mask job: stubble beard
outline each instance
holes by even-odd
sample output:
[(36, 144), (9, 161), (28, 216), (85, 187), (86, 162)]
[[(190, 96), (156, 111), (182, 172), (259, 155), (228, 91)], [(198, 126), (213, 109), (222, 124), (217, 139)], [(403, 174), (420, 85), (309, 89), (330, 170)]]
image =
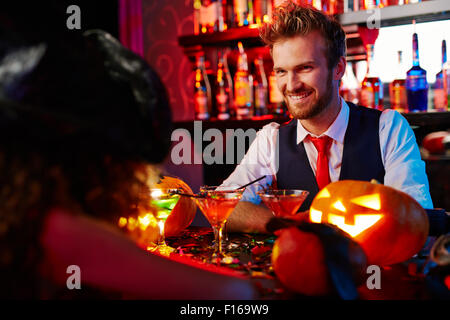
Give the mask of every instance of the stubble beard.
[(308, 108), (291, 106), (288, 99), (284, 98), (290, 113), (295, 119), (303, 120), (312, 118), (322, 113), (329, 105), (332, 99), (333, 94), (332, 79), (332, 73), (330, 71), (327, 78), (327, 85), (324, 95), (320, 96), (318, 100)]

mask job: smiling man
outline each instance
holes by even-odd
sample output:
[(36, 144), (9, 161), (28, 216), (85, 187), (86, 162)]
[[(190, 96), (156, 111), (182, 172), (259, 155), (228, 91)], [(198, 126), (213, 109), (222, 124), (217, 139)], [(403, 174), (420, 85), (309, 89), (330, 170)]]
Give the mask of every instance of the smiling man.
[(339, 83), (346, 69), (346, 42), (345, 33), (339, 23), (317, 10), (287, 3), (275, 9), (271, 22), (264, 25), (260, 31), (261, 38), (269, 47), (273, 60), (277, 84), (294, 119), (283, 126), (273, 122), (260, 130), (245, 157), (228, 179), (224, 181), (223, 185), (242, 185), (266, 174), (266, 179), (261, 183), (247, 188), (242, 199), (228, 220), (227, 227), (228, 231), (265, 232), (265, 224), (273, 215), (262, 203), (256, 191), (271, 186), (278, 189), (302, 189), (311, 192), (299, 210), (307, 210), (317, 192), (331, 182), (348, 179), (369, 181), (373, 179), (407, 193), (418, 201), (425, 208), (433, 208), (424, 163), (421, 158), (414, 134), (405, 118), (394, 110), (379, 111), (358, 106), (343, 100), (339, 94)]

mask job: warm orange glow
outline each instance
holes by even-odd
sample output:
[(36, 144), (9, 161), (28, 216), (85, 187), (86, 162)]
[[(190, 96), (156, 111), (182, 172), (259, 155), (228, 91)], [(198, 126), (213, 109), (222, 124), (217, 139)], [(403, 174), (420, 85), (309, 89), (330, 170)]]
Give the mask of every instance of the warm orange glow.
[(330, 198), (331, 196), (329, 192), (325, 187), (324, 189), (323, 189), (316, 195), (316, 199), (325, 198)]
[(157, 222), (153, 214), (146, 214), (143, 216), (139, 216), (138, 219), (138, 225), (141, 230), (144, 231), (151, 225), (153, 227), (157, 225)]
[(314, 223), (321, 223), (322, 219), (322, 212), (311, 208), (309, 213), (310, 221)]
[(342, 212), (346, 212), (346, 208), (345, 207), (340, 200), (337, 201), (332, 204), (333, 209), (334, 208), (337, 209), (337, 210)]
[(153, 214), (149, 213), (146, 214), (138, 217), (137, 218), (137, 219), (133, 217), (129, 217), (128, 219), (124, 217), (120, 217), (118, 222), (118, 226), (121, 228), (125, 228), (125, 227), (131, 232), (138, 228), (142, 231), (145, 231), (149, 226), (153, 227), (153, 228), (157, 226), (157, 221)]
[(133, 231), (137, 226), (137, 222), (135, 218), (131, 217), (129, 217), (128, 220), (127, 224), (127, 228), (129, 231)]
[(217, 72), (217, 82), (221, 82), (223, 78), (223, 71), (222, 69), (218, 69)]
[(367, 195), (355, 198), (351, 200), (351, 202), (366, 208), (368, 208), (379, 211), (381, 208), (381, 204), (380, 195), (378, 194), (370, 194), (372, 195)]
[(151, 192), (151, 196), (152, 198), (156, 198), (161, 197), (162, 194), (163, 196), (163, 191), (159, 189), (156, 189)]
[(244, 51), (242, 42), (239, 41), (238, 44), (238, 48), (240, 53), (243, 53)]
[(270, 22), (270, 17), (268, 15), (264, 15), (263, 20), (263, 22), (268, 23)]
[(345, 223), (345, 216), (338, 215), (332, 214), (328, 214), (328, 223), (335, 225), (342, 230), (348, 233), (351, 237), (355, 237), (367, 229), (371, 227), (376, 223), (382, 218), (382, 214), (370, 214), (354, 215), (354, 224), (350, 225)]
[(121, 228), (124, 228), (127, 224), (128, 220), (127, 222), (127, 218), (123, 217), (120, 217), (118, 222), (118, 226)]

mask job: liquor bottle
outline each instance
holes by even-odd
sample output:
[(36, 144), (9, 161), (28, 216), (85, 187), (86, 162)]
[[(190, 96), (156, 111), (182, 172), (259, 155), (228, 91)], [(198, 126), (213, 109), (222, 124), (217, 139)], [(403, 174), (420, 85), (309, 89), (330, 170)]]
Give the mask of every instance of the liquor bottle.
[(254, 114), (257, 116), (262, 116), (268, 114), (268, 86), (267, 79), (265, 74), (263, 58), (259, 56), (254, 62), (255, 70), (255, 75), (253, 80), (254, 102)]
[(440, 72), (436, 74), (436, 81), (434, 87), (434, 107), (436, 111), (447, 111), (447, 104), (448, 106), (447, 97), (447, 93), (444, 87), (444, 79), (445, 65), (447, 61), (446, 45), (446, 41), (443, 39), (441, 48), (442, 52), (442, 68)]
[(360, 85), (355, 75), (353, 70), (353, 66), (351, 62), (348, 62), (346, 66), (346, 70), (344, 75), (341, 81), (340, 95), (347, 101), (351, 102), (355, 104), (359, 104)]
[(388, 2), (388, 0), (377, 0), (378, 4), (376, 5), (380, 8), (381, 8), (385, 7), (389, 5)]
[[(319, 10), (322, 10), (322, 2), (324, 2), (324, 0), (299, 0), (295, 1), (298, 2), (303, 5), (310, 5), (314, 7)], [(275, 7), (276, 7), (284, 2), (284, 0), (275, 0)]]
[(387, 0), (389, 6), (403, 5), (407, 3), (406, 1), (408, 0)]
[(391, 109), (397, 110), (399, 112), (408, 112), (407, 96), (406, 91), (406, 85), (405, 74), (403, 66), (402, 55), (402, 51), (398, 51), (398, 63), (396, 75), (395, 79), (389, 84), (389, 89)]
[(235, 24), (237, 27), (248, 26), (250, 23), (250, 18), (249, 20), (250, 10), (248, 0), (234, 0), (234, 8), (235, 20)]
[(209, 111), (211, 108), (211, 89), (208, 77), (206, 73), (205, 66), (205, 60), (204, 56), (199, 56), (197, 59), (197, 64), (195, 74), (194, 102), (195, 110), (195, 119), (200, 120), (204, 120), (209, 119), (210, 115)]
[(360, 1), (359, 8), (360, 6), (360, 10), (370, 10), (378, 8), (379, 0), (358, 0)]
[(348, 7), (348, 4), (344, 4), (344, 1), (338, 0), (322, 0), (322, 11), (329, 15), (333, 15), (343, 13), (344, 11), (344, 6), (347, 5)]
[(205, 59), (205, 70), (208, 81), (210, 85), (210, 96), (209, 107), (208, 111), (210, 117), (214, 117), (217, 116), (216, 99), (215, 101), (216, 89), (215, 85), (216, 79), (216, 73), (213, 71), (211, 63), (208, 59)]
[(252, 85), (251, 78), (249, 74), (248, 67), (247, 56), (244, 50), (241, 41), (238, 44), (239, 53), (237, 65), (237, 70), (235, 74), (234, 81), (234, 90), (236, 114), (237, 119), (248, 119), (253, 116), (252, 107)]
[(443, 71), (443, 81), (444, 91), (447, 95), (447, 111), (449, 111), (450, 109), (450, 61), (448, 61), (444, 64)]
[(234, 8), (234, 0), (223, 0), (226, 1), (225, 9), (226, 21), (226, 29), (234, 28), (237, 27), (236, 20), (237, 20)]
[(254, 12), (253, 1), (255, 0), (247, 0), (249, 11), (248, 17), (248, 21), (249, 25), (253, 24), (254, 22)]
[(428, 84), (427, 80), (426, 71), (420, 67), (419, 56), (418, 35), (414, 31), (413, 38), (413, 65), (411, 69), (407, 72), (406, 83), (408, 109), (413, 112), (426, 111), (428, 103)]
[(227, 77), (226, 66), (224, 62), (224, 58), (222, 54), (219, 53), (218, 65), (217, 69), (216, 78), (216, 95), (215, 93), (216, 102), (217, 118), (220, 120), (226, 120), (230, 118), (230, 98), (231, 84)]
[(253, 2), (253, 6), (254, 20), (256, 24), (260, 26), (266, 21), (269, 16), (269, 12), (271, 4), (271, 0), (254, 0)]
[(272, 69), (272, 71), (269, 77), (269, 99), (271, 114), (281, 116), (285, 116), (286, 114), (286, 107), (284, 102), (284, 98), (277, 85), (276, 76), (274, 71)]
[(193, 4), (194, 10), (194, 34), (198, 35), (200, 32), (202, 28), (201, 17), (201, 9), (202, 3), (201, 5), (201, 0), (194, 0)]
[(235, 118), (236, 116), (236, 110), (234, 102), (234, 90), (233, 81), (228, 63), (228, 56), (232, 49), (228, 48), (225, 51), (223, 56), (225, 77), (226, 77), (228, 83), (230, 88), (229, 93), (229, 109), (230, 117)]
[(373, 65), (374, 45), (372, 44), (366, 44), (367, 52), (367, 70), (366, 75), (361, 85), (361, 105), (365, 106), (369, 108), (375, 108), (373, 109), (383, 110), (383, 86), (381, 81), (379, 77), (375, 75), (373, 71), (374, 69)]
[(342, 98), (347, 101), (349, 100), (348, 97), (349, 92), (348, 83), (348, 75), (347, 71), (349, 66), (349, 63), (347, 63), (346, 70), (343, 76), (340, 81), (339, 89), (339, 93)]
[(231, 1), (229, 0), (218, 0), (217, 9), (217, 28), (216, 26), (217, 31), (221, 32), (227, 30), (227, 1)]
[(359, 0), (344, 0), (342, 5), (343, 7), (343, 11), (344, 13), (356, 11), (359, 11)]
[(219, 4), (222, 4), (217, 0), (202, 0), (202, 5), (200, 9), (200, 13), (202, 26), (201, 33), (210, 33), (214, 32), (219, 31), (219, 8), (220, 8)]

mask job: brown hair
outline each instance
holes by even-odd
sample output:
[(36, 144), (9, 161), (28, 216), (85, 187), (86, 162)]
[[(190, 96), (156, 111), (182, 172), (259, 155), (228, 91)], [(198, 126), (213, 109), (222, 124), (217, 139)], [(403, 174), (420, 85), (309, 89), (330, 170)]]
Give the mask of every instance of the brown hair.
[(327, 49), (326, 55), (329, 69), (336, 66), (340, 57), (346, 57), (346, 36), (344, 31), (341, 26), (337, 21), (318, 10), (310, 6), (299, 6), (294, 3), (286, 1), (274, 10), (272, 17), (272, 21), (264, 24), (260, 29), (260, 36), (264, 43), (272, 49), (274, 43), (283, 39), (300, 35), (305, 35), (315, 30), (319, 31), (322, 35), (326, 43)]

